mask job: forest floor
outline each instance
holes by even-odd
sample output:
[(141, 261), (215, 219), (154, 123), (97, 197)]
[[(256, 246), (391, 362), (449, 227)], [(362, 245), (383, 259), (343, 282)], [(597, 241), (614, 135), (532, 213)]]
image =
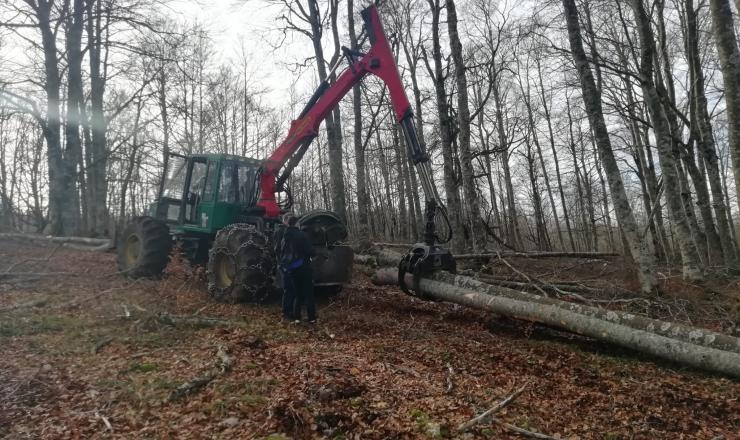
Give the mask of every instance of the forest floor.
[[(88, 252), (2, 240), (0, 250), (0, 437), (13, 439), (118, 438), (378, 438), (521, 438), (497, 424), (481, 423), (465, 434), (455, 434), (455, 428), (529, 383), (523, 394), (496, 415), (499, 420), (525, 429), (567, 439), (737, 439), (740, 428), (740, 382), (668, 364), (611, 345), (538, 326), (448, 304), (424, 302), (401, 293), (398, 289), (374, 286), (358, 271), (353, 285), (337, 296), (320, 300), (318, 327), (281, 323), (278, 303), (259, 305), (227, 305), (210, 302), (204, 286), (181, 265), (174, 265), (161, 281), (130, 281), (115, 272), (114, 254)], [(679, 277), (662, 272), (667, 299), (647, 313), (732, 332), (737, 320), (740, 282), (717, 276), (709, 289), (682, 284)], [(518, 268), (543, 279), (597, 280), (630, 290), (634, 282), (621, 260), (510, 260)], [(2, 274), (6, 272), (67, 272), (56, 276), (13, 282)], [(175, 392), (182, 384), (207, 376), (191, 394)], [(506, 270), (497, 264), (492, 271), (501, 275)]]

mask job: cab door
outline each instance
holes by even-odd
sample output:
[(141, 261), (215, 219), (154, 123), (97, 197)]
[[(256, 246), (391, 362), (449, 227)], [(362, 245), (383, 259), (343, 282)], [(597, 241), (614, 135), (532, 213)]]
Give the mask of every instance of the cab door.
[(234, 222), (242, 210), (242, 207), (239, 202), (239, 176), (237, 163), (230, 161), (222, 161), (220, 165), (220, 170), (216, 183), (217, 189), (213, 205), (213, 213), (211, 226), (215, 229), (220, 229)]
[(184, 212), (185, 215), (183, 221), (185, 227), (190, 230), (199, 230), (203, 232), (209, 232), (214, 202), (214, 190), (217, 177), (217, 167), (218, 163), (204, 158), (193, 158), (189, 172), (189, 182)]
[(215, 200), (216, 192), (216, 188), (218, 180), (218, 162), (208, 159), (201, 192), (200, 191), (199, 202), (196, 206), (196, 210), (192, 224), (211, 232), (214, 213)]
[(189, 168), (188, 157), (176, 153), (168, 152), (165, 156), (163, 176), (160, 184), (158, 201), (150, 208), (150, 215), (151, 215), (171, 225), (175, 225), (180, 223), (183, 200), (186, 194), (184, 189)]

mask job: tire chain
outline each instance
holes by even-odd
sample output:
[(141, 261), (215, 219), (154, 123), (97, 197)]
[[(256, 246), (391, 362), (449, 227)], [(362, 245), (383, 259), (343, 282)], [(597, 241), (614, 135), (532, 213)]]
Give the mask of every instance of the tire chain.
[[(262, 234), (258, 231), (254, 225), (240, 223), (236, 223), (228, 226), (227, 235), (225, 240), (228, 244), (236, 232), (240, 233), (246, 230), (248, 235), (248, 240), (241, 243), (235, 252), (231, 252), (227, 246), (220, 246), (211, 250), (213, 255), (220, 254), (228, 256), (238, 265), (237, 255), (244, 249), (250, 247), (259, 251), (261, 255), (260, 261), (256, 264), (237, 266), (236, 270), (235, 279), (239, 279), (238, 274), (247, 271), (259, 271), (264, 277), (264, 281), (259, 284), (254, 283), (244, 284), (241, 287), (251, 296), (250, 300), (258, 302), (265, 300), (270, 292), (269, 287), (271, 283), (273, 275), (272, 270), (274, 266), (273, 256), (270, 250), (270, 241)], [(219, 288), (211, 282), (208, 284), (212, 291), (218, 292), (219, 296), (224, 294), (229, 288)], [(260, 243), (254, 240), (258, 233), (264, 238), (264, 243)], [(248, 272), (245, 278), (249, 281)]]

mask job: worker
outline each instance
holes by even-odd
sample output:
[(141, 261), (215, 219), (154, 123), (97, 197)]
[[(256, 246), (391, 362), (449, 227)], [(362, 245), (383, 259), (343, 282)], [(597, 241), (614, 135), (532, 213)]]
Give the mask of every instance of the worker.
[(284, 295), (283, 300), (283, 318), (300, 323), (303, 305), (306, 306), (308, 323), (315, 324), (317, 319), (314, 298), (311, 259), (315, 252), (308, 236), (297, 227), (298, 218), (291, 214), (284, 214), (283, 221), (286, 227), (281, 240), (279, 259), (279, 266), (282, 273)]

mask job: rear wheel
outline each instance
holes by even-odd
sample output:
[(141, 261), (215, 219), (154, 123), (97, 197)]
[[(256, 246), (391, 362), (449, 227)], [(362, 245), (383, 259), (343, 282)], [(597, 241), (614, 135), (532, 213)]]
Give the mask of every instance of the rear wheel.
[(232, 224), (219, 231), (210, 252), (207, 268), (208, 288), (210, 294), (216, 301), (232, 303), (236, 302), (259, 301), (264, 300), (272, 290), (272, 281), (274, 266), (274, 260), (269, 242), (266, 236), (257, 230), (253, 225), (243, 224)]
[(120, 271), (133, 278), (152, 277), (160, 276), (167, 264), (172, 242), (167, 225), (162, 222), (151, 217), (137, 217), (132, 220), (123, 231), (117, 246), (117, 253), (118, 267)]

